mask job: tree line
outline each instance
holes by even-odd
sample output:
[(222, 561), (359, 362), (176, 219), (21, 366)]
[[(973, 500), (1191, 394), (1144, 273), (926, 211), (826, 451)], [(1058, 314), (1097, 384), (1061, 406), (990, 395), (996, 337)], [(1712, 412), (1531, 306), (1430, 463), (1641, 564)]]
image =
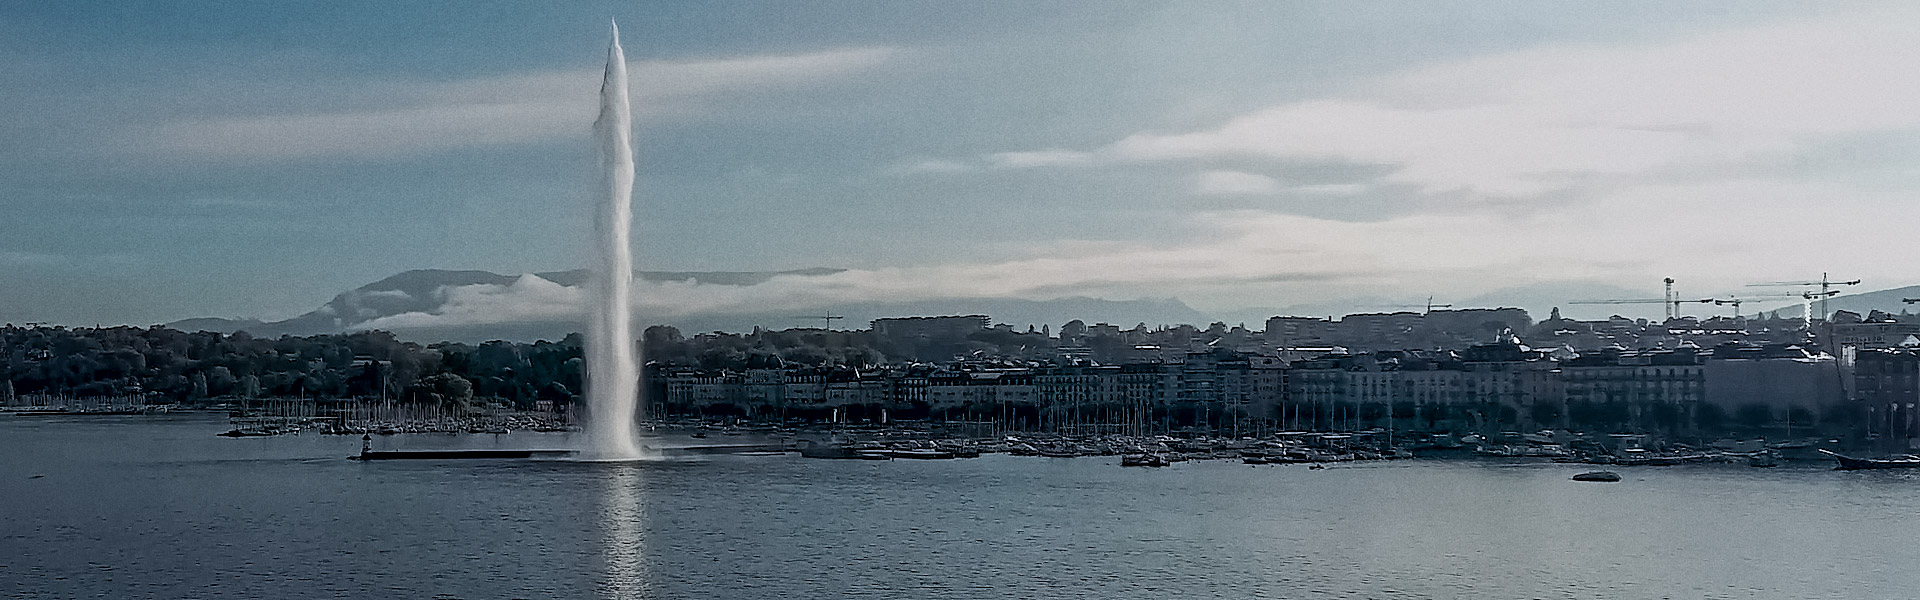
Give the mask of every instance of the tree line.
[[(417, 344), (380, 330), (317, 336), (255, 337), (246, 333), (187, 332), (161, 326), (84, 328), (8, 325), (1, 329), (0, 402), (35, 395), (96, 396), (145, 396), (150, 403), (209, 404), (224, 400), (262, 398), (377, 399), (411, 403), (482, 404), (529, 408), (544, 399), (564, 406), (576, 400), (583, 383), (581, 340), (578, 333), (557, 341)], [(727, 370), (767, 368), (868, 368), (885, 364), (972, 354), (1042, 356), (1054, 346), (1045, 335), (988, 329), (964, 339), (902, 343), (881, 338), (870, 331), (803, 329), (703, 334), (690, 337), (667, 325), (645, 328), (640, 342), (648, 366)]]

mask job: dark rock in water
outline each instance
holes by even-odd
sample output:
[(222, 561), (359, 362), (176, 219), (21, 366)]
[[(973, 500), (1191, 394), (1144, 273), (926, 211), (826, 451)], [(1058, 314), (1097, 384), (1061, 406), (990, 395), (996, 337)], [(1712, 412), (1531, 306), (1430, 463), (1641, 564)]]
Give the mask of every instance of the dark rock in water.
[(1571, 478), (1576, 481), (1601, 482), (1617, 482), (1621, 480), (1621, 476), (1616, 473), (1609, 471), (1594, 471), (1592, 472), (1580, 473)]

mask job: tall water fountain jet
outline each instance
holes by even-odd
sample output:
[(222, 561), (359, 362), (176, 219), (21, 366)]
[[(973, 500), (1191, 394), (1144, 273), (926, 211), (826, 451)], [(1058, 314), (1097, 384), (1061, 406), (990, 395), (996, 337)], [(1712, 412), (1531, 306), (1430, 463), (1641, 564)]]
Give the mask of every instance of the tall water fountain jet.
[(633, 276), (630, 234), (632, 211), (631, 200), (635, 169), (631, 139), (631, 119), (624, 53), (614, 24), (600, 96), (600, 111), (594, 125), (600, 155), (602, 204), (596, 214), (596, 257), (585, 352), (585, 390), (589, 409), (587, 457), (612, 461), (640, 457), (634, 427), (638, 403), (638, 352), (633, 331), (630, 298)]

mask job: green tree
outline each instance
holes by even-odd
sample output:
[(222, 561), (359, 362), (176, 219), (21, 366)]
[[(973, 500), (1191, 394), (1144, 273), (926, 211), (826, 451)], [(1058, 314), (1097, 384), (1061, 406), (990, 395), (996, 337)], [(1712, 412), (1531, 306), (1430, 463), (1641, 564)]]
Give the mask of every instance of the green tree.
[(1718, 432), (1724, 430), (1727, 418), (1725, 410), (1718, 405), (1714, 404), (1703, 403), (1696, 408), (1695, 415), (1695, 424), (1699, 429), (1709, 432)]
[(1772, 424), (1774, 417), (1772, 407), (1762, 403), (1744, 403), (1736, 409), (1736, 419), (1741, 425), (1753, 429), (1759, 429)]

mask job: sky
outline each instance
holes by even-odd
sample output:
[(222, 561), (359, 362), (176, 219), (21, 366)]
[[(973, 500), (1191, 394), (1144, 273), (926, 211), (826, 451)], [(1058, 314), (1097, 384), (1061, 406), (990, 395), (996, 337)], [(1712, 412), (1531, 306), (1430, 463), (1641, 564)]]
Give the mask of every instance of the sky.
[[(281, 319), (311, 310), (338, 293), (410, 268), (473, 269), (512, 274), (586, 266), (594, 159), (590, 130), (611, 17), (620, 23), (636, 113), (635, 261), (641, 269), (762, 271), (835, 266), (849, 272), (742, 287), (659, 285), (638, 290), (659, 311), (799, 309), (870, 300), (976, 297), (1177, 298), (1211, 315), (1329, 314), (1427, 302), (1531, 307), (1619, 296), (1656, 297), (1667, 276), (1689, 297), (1780, 293), (1746, 284), (1834, 275), (1876, 289), (1915, 284), (1912, 194), (1920, 175), (1920, 11), (1896, 2), (909, 2), (387, 2), (13, 2), (0, 5), (0, 321), (147, 325), (200, 315)], [(485, 300), (427, 318), (502, 320), (556, 302), (554, 287), (531, 283), (447, 295)], [(1660, 312), (1655, 306), (1569, 308), (1569, 316)]]

